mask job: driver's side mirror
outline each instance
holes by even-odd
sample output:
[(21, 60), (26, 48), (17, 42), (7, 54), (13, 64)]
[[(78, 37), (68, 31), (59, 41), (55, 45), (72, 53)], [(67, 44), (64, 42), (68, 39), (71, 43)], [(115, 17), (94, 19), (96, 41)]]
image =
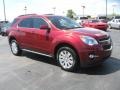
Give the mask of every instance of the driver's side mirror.
[(50, 27), (47, 25), (42, 25), (41, 24), (40, 29), (46, 29), (49, 33), (50, 31)]

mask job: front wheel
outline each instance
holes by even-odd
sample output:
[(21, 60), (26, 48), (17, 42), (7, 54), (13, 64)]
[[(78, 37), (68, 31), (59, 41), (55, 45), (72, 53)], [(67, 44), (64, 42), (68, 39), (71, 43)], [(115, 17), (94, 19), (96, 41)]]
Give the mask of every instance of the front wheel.
[(60, 67), (61, 65), (61, 68), (67, 71), (75, 71), (79, 65), (78, 57), (76, 53), (72, 48), (68, 47), (61, 47), (57, 52), (57, 62), (58, 60)]
[(22, 54), (22, 51), (17, 43), (17, 41), (15, 40), (11, 40), (10, 45), (11, 50), (14, 55), (19, 56)]

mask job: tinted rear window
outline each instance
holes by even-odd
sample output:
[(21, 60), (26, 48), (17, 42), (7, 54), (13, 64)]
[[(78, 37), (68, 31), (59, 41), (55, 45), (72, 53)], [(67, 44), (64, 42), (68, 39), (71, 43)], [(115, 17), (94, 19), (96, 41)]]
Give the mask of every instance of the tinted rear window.
[(33, 28), (33, 18), (27, 18), (23, 20), (17, 25), (20, 27)]

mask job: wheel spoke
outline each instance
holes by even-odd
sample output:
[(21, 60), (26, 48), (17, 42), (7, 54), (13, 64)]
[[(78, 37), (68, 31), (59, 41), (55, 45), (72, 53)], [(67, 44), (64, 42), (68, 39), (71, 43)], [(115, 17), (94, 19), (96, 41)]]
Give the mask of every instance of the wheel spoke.
[(13, 43), (12, 41), (11, 46), (12, 51), (15, 55), (18, 51), (17, 44), (14, 42)]
[(59, 61), (62, 67), (66, 69), (71, 68), (72, 67), (74, 63), (72, 54), (68, 51), (66, 50), (64, 50), (60, 52), (59, 55)]

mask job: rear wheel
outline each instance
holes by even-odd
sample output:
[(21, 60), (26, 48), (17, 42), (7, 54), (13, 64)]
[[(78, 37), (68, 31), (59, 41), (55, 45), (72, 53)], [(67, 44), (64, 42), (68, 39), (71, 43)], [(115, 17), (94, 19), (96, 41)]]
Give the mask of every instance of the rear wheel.
[(66, 70), (67, 71), (75, 71), (79, 65), (78, 58), (78, 57), (76, 53), (72, 48), (68, 47), (61, 47), (57, 52), (57, 57), (56, 55), (57, 59), (57, 60), (62, 69)]
[(10, 45), (11, 50), (14, 55), (19, 56), (22, 54), (22, 51), (17, 43), (17, 41), (15, 40), (11, 40)]

